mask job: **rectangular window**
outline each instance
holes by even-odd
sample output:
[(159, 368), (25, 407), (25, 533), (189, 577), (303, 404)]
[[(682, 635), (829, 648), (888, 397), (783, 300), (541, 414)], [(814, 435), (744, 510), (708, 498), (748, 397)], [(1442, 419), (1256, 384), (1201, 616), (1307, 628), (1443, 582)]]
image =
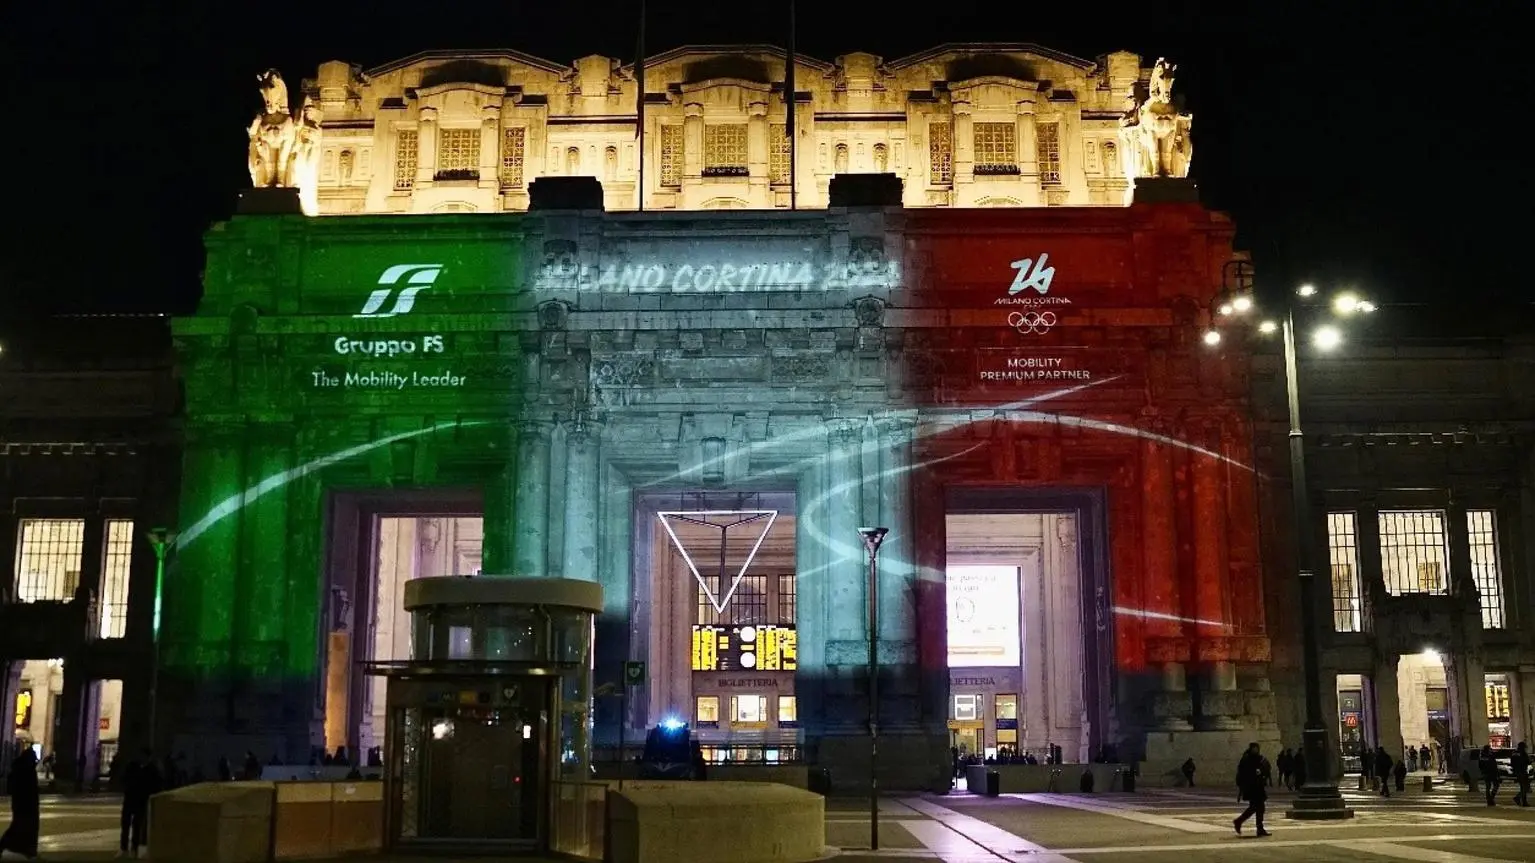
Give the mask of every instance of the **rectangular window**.
[(704, 176), (746, 176), (748, 172), (747, 124), (712, 124), (705, 127), (705, 153)]
[(661, 124), (660, 129), (660, 186), (667, 188), (677, 188), (681, 186), (684, 160), (684, 143), (683, 126), (679, 124)]
[(695, 721), (701, 725), (708, 723), (708, 727), (716, 727), (719, 720), (719, 713), (720, 701), (718, 696), (698, 696), (695, 700)]
[[(769, 622), (768, 617), (767, 576), (748, 574), (740, 578), (725, 609), (728, 621), (735, 625), (763, 625)], [(727, 576), (725, 580), (725, 589), (729, 591), (733, 576)]]
[(121, 638), (125, 636), (128, 607), (130, 569), (133, 550), (133, 521), (124, 519), (107, 520), (105, 533), (106, 543), (102, 576), (102, 588), (99, 606), (100, 617), (98, 638)]
[(954, 720), (959, 721), (973, 721), (979, 719), (979, 700), (980, 696), (972, 694), (954, 696)]
[(500, 184), (503, 189), (520, 189), (524, 183), (524, 167), (526, 136), (526, 129), (522, 127), (503, 128), (503, 141), (500, 171)]
[(1332, 602), (1335, 632), (1362, 632), (1362, 591), (1358, 560), (1356, 517), (1354, 512), (1329, 512), (1327, 516), (1327, 530), (1332, 589)]
[(951, 185), (953, 181), (953, 126), (946, 122), (930, 124), (928, 128), (929, 137), (930, 185)]
[(776, 185), (788, 185), (791, 181), (791, 150), (785, 124), (771, 124), (770, 129), (770, 162), (769, 167), (770, 183)]
[(1059, 184), (1061, 180), (1061, 165), (1059, 131), (1059, 123), (1041, 123), (1036, 128), (1036, 135), (1038, 166), (1041, 184)]
[(1472, 575), (1480, 597), (1483, 626), (1487, 629), (1500, 629), (1506, 626), (1499, 560), (1495, 513), (1491, 510), (1469, 510), (1467, 516)]
[[(713, 592), (716, 600), (720, 599), (719, 589), (717, 585), (719, 578), (711, 576), (702, 576), (695, 579), (695, 587), (697, 591), (697, 607), (696, 623), (703, 625), (718, 625), (728, 618), (716, 611), (713, 600), (709, 597), (709, 592)], [(703, 586), (709, 587), (707, 592)]]
[(974, 123), (974, 170), (977, 175), (1017, 174), (1016, 127), (1013, 122)]
[(797, 701), (795, 696), (790, 696), (782, 695), (777, 697), (777, 717), (779, 723), (793, 723), (797, 722)]
[(1002, 694), (994, 696), (995, 718), (1000, 721), (1017, 721), (1017, 710), (1018, 698), (1016, 694)]
[(462, 129), (444, 128), (439, 131), (439, 148), (437, 156), (436, 177), (443, 179), (473, 179), (478, 177), (480, 153), (481, 132), (479, 128)]
[(778, 614), (777, 621), (778, 625), (792, 626), (796, 624), (797, 601), (797, 583), (795, 574), (782, 574), (778, 577)]
[(1447, 550), (1444, 512), (1439, 510), (1386, 510), (1379, 513), (1382, 573), (1386, 590), (1393, 595), (1414, 593), (1443, 594), (1449, 592), (1446, 574)]
[(401, 129), (396, 131), (396, 148), (394, 172), (394, 188), (401, 191), (412, 190), (417, 171), (419, 146), (418, 131), (414, 129)]
[(20, 524), (15, 569), (15, 597), (18, 602), (70, 601), (79, 583), (83, 555), (85, 523), (83, 519), (23, 519)]
[(767, 719), (767, 696), (754, 694), (731, 696), (731, 720), (733, 724), (740, 723), (765, 723)]

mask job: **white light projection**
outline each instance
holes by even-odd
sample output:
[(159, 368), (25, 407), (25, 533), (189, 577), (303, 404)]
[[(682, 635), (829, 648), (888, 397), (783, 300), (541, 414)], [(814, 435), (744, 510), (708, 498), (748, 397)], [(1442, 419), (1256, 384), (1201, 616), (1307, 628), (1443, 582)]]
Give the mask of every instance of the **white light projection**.
[[(681, 555), (717, 613), (723, 612), (756, 556), (779, 514), (777, 510), (709, 510), (705, 511), (673, 511), (657, 512), (658, 518), (674, 546)], [(728, 588), (722, 596), (718, 596), (707, 584), (690, 553), (680, 539), (672, 525), (671, 519), (684, 523), (718, 529), (720, 533), (719, 562), (720, 571), (718, 577), (723, 582), (725, 575), (725, 558), (729, 529), (743, 525), (763, 524), (762, 529)], [(734, 519), (725, 524), (712, 523), (709, 518)]]

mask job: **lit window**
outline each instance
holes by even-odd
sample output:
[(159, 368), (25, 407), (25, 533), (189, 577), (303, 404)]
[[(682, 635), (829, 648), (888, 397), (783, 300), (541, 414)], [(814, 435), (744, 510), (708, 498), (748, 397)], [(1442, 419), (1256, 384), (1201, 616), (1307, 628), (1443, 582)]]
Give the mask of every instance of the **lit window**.
[(437, 172), (439, 176), (448, 175), (453, 178), (470, 178), (478, 175), (480, 153), (481, 131), (477, 128), (464, 129), (444, 128), (439, 131), (439, 150), (437, 156)]
[(71, 601), (79, 583), (84, 546), (84, 519), (23, 519), (20, 524), (15, 570), (15, 598), (19, 602)]
[(763, 695), (738, 695), (731, 697), (731, 722), (736, 723), (765, 723), (767, 719), (767, 697)]
[(394, 177), (394, 189), (399, 190), (412, 190), (417, 171), (419, 142), (417, 129), (401, 129), (396, 132), (396, 151)]
[(521, 188), (524, 183), (524, 173), (526, 129), (522, 127), (511, 127), (503, 129), (503, 144), (501, 156), (500, 184), (503, 189)]
[(1041, 123), (1036, 128), (1037, 153), (1040, 179), (1043, 184), (1059, 184), (1061, 180), (1061, 168), (1059, 130), (1059, 123)]
[(791, 171), (790, 167), (791, 151), (790, 143), (786, 130), (786, 124), (772, 124), (770, 128), (770, 163), (769, 167), (770, 183), (777, 185), (788, 185), (791, 181)]
[(979, 719), (979, 696), (972, 694), (967, 695), (954, 695), (954, 719), (958, 721), (973, 721)]
[(1467, 516), (1472, 575), (1480, 597), (1483, 626), (1488, 629), (1500, 629), (1506, 627), (1499, 561), (1495, 514), (1492, 510), (1469, 510)]
[(695, 719), (698, 724), (709, 723), (713, 725), (718, 725), (720, 701), (719, 696), (698, 696), (695, 700)]
[(780, 574), (778, 578), (778, 615), (777, 624), (787, 626), (794, 626), (796, 621), (797, 593), (796, 575), (791, 574)]
[(951, 185), (953, 181), (952, 161), (953, 157), (953, 141), (952, 126), (946, 122), (929, 124), (929, 129), (930, 185)]
[(705, 127), (705, 155), (704, 176), (747, 176), (748, 169), (747, 124), (713, 124)]
[(683, 126), (679, 124), (661, 124), (660, 129), (660, 186), (667, 188), (676, 188), (681, 186), (684, 158), (684, 143)]
[(1391, 510), (1379, 512), (1382, 574), (1386, 590), (1393, 595), (1416, 593), (1444, 594), (1449, 591), (1445, 573), (1447, 556), (1444, 512), (1437, 510)]
[(1358, 561), (1356, 515), (1352, 512), (1332, 512), (1327, 515), (1328, 546), (1330, 562), (1334, 627), (1337, 632), (1362, 632), (1362, 592)]
[(974, 170), (977, 175), (1014, 174), (1018, 173), (1016, 146), (1016, 126), (1012, 123), (989, 123), (974, 123)]
[(795, 696), (779, 696), (777, 708), (779, 723), (790, 723), (797, 722), (797, 700)]
[(130, 571), (133, 548), (133, 524), (131, 520), (114, 519), (106, 522), (106, 544), (102, 577), (102, 592), (100, 605), (99, 638), (120, 638), (125, 635), (128, 604)]
[(995, 696), (995, 719), (1000, 720), (1011, 720), (1016, 721), (1017, 717), (1018, 698), (1016, 694), (1003, 694)]

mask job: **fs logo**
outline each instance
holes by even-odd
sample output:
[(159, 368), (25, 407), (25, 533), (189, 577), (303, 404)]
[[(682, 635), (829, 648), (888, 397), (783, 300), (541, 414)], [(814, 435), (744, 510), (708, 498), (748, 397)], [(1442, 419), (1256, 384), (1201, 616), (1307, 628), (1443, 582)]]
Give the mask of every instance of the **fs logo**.
[(1055, 269), (1046, 265), (1048, 254), (1042, 253), (1039, 257), (1038, 263), (1031, 268), (1032, 260), (1027, 258), (1012, 262), (1011, 267), (1017, 270), (1017, 274), (1008, 291), (1009, 296), (1014, 296), (1030, 288), (1034, 289), (1041, 295), (1047, 294), (1050, 288)]
[(403, 279), (406, 286), (400, 289), (389, 311), (380, 311), (394, 292), (394, 287), (383, 287), (372, 292), (359, 313), (353, 315), (354, 318), (385, 318), (406, 314), (412, 310), (417, 294), (424, 289), (431, 287), (443, 269), (443, 265), (435, 264), (426, 265), (402, 264), (388, 267), (379, 278), (378, 284), (384, 286), (398, 286)]

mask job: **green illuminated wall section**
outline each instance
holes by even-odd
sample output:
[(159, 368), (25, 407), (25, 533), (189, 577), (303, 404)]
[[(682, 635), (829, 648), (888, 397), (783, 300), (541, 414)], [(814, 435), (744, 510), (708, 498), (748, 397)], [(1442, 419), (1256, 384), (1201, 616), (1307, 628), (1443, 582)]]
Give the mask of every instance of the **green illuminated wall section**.
[[(529, 327), (515, 319), (532, 314), (523, 285), (523, 218), (437, 215), (426, 219), (407, 217), (312, 219), (294, 216), (238, 216), (209, 232), (204, 298), (197, 314), (174, 324), (188, 403), (180, 537), (168, 566), (164, 600), (164, 667), (173, 677), (232, 682), (257, 694), (315, 676), (325, 597), (325, 503), (327, 490), (450, 486), (482, 489), (488, 523), (511, 524), (511, 429), (522, 408), (518, 341), (505, 335)], [(486, 567), (491, 572), (509, 565), (506, 537), (487, 530)]]

